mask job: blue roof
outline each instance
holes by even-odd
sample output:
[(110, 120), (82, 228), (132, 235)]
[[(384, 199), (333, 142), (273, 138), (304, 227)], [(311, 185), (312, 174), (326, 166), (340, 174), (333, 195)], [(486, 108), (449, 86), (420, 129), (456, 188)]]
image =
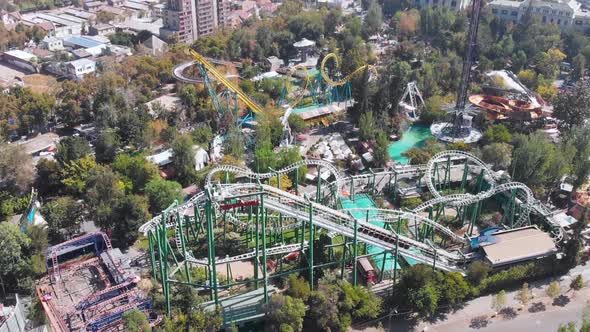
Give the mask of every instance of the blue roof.
[(72, 44), (74, 44), (84, 48), (89, 48), (101, 45), (103, 44), (99, 42), (98, 41), (80, 36), (70, 36), (65, 39), (65, 42)]

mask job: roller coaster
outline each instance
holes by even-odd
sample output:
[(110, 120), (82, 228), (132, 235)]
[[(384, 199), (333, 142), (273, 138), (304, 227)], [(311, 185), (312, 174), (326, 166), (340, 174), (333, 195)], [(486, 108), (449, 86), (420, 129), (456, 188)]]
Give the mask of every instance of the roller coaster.
[[(529, 187), (495, 173), (477, 157), (463, 151), (444, 151), (434, 156), (426, 165), (401, 166), (372, 170), (365, 174), (346, 176), (330, 163), (320, 160), (304, 160), (277, 171), (266, 173), (256, 173), (247, 168), (230, 165), (218, 165), (207, 175), (205, 190), (183, 203), (175, 202), (158, 216), (141, 226), (140, 230), (149, 240), (152, 274), (162, 285), (169, 313), (171, 285), (187, 284), (209, 293), (212, 304), (224, 306), (223, 297), (237, 287), (263, 287), (262, 301), (268, 301), (269, 281), (293, 273), (307, 273), (312, 290), (316, 272), (329, 267), (339, 268), (341, 277), (357, 282), (357, 261), (359, 257), (394, 255), (396, 262), (401, 258), (429, 265), (436, 269), (464, 273), (471, 261), (483, 259), (482, 253), (472, 247), (473, 235), (484, 203), (493, 197), (502, 202), (503, 215), (500, 226), (509, 229), (535, 224), (548, 232), (558, 246), (565, 234), (554, 219), (550, 210), (534, 198)], [(412, 178), (417, 189), (424, 187), (432, 198), (409, 210), (369, 208), (342, 209), (342, 199), (354, 200), (361, 195), (372, 197), (385, 196), (394, 199), (403, 192), (401, 182)], [(249, 280), (233, 281), (229, 274), (220, 282), (217, 270), (220, 264), (226, 264), (228, 273), (231, 262), (254, 260), (254, 277)], [(229, 232), (238, 233), (248, 247), (233, 256), (217, 257), (216, 251), (219, 245), (225, 245)], [(316, 167), (318, 176), (315, 186), (299, 186), (302, 167)], [(196, 258), (195, 244), (206, 239), (207, 257)], [(281, 189), (280, 180), (284, 175), (293, 178), (291, 191)], [(194, 270), (200, 268), (206, 269), (206, 280), (191, 280)], [(288, 262), (285, 257), (297, 252), (298, 263)], [(449, 228), (449, 217), (460, 224), (458, 229)], [(367, 247), (381, 248), (379, 254), (368, 254)], [(399, 273), (395, 263), (392, 269), (394, 283)], [(381, 268), (381, 280), (387, 275), (384, 262)], [(237, 322), (237, 317), (225, 317), (227, 322)], [(269, 185), (271, 179), (276, 180), (277, 187)], [(321, 177), (322, 172), (329, 174), (327, 180)], [(328, 237), (330, 243), (317, 242)], [(327, 250), (328, 259), (322, 255)]]
[[(365, 65), (361, 66), (342, 78), (333, 78), (328, 74), (327, 65), (331, 59), (334, 63), (335, 67), (339, 69), (340, 63), (336, 54), (332, 53), (326, 55), (322, 61), (318, 75), (312, 76), (304, 65), (297, 65), (289, 69), (282, 95), (277, 104), (285, 109), (285, 113), (275, 110), (266, 110), (243, 92), (240, 88), (230, 81), (231, 78), (239, 78), (239, 75), (225, 75), (218, 71), (215, 65), (226, 65), (234, 63), (205, 57), (194, 50), (187, 51), (195, 60), (180, 64), (173, 68), (173, 77), (182, 82), (194, 84), (204, 84), (207, 88), (214, 107), (218, 111), (220, 118), (226, 119), (230, 113), (236, 120), (236, 124), (240, 126), (247, 120), (252, 119), (253, 115), (268, 114), (272, 116), (282, 116), (283, 134), (282, 144), (289, 145), (292, 141), (291, 131), (287, 120), (296, 107), (300, 105), (306, 96), (312, 97), (314, 105), (323, 105), (335, 102), (346, 102), (351, 100), (350, 78), (368, 71), (374, 74), (378, 73), (373, 65)], [(292, 92), (292, 75), (298, 71), (303, 71), (303, 84), (299, 91), (291, 101), (288, 97)], [(237, 115), (238, 100), (245, 104), (252, 113), (248, 113), (240, 120)], [(186, 69), (197, 65), (201, 78), (194, 78), (183, 74)], [(224, 87), (225, 91), (219, 94), (213, 85), (210, 76)]]

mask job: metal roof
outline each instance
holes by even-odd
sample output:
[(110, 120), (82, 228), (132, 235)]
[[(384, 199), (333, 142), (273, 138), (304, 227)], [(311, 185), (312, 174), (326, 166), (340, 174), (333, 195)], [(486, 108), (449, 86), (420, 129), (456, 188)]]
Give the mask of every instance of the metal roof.
[(85, 48), (89, 48), (99, 46), (103, 44), (99, 42), (98, 41), (80, 36), (71, 36), (64, 39), (64, 42), (76, 45)]
[(494, 243), (484, 244), (482, 247), (486, 255), (487, 260), (494, 266), (499, 266), (514, 263), (521, 261), (545, 256), (553, 253), (557, 250), (553, 239), (546, 233), (540, 230), (535, 225), (521, 228), (497, 232), (491, 235), (495, 238)]

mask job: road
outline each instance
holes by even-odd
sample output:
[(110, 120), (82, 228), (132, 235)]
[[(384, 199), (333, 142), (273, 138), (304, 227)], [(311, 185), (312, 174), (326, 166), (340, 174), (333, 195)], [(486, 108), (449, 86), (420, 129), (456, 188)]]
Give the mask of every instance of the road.
[[(568, 288), (573, 277), (581, 273), (587, 282), (590, 278), (590, 266), (578, 266), (559, 279), (562, 292), (562, 296), (555, 303), (545, 295), (545, 289), (552, 280), (548, 279), (532, 284), (530, 287), (534, 297), (527, 307), (521, 311), (515, 310), (520, 306), (515, 299), (516, 291), (507, 292), (508, 307), (514, 308), (513, 315), (499, 315), (493, 318), (487, 318), (487, 326), (482, 319), (476, 319), (480, 317), (488, 317), (492, 314), (491, 303), (491, 296), (485, 296), (470, 301), (460, 310), (449, 314), (434, 322), (423, 322), (417, 325), (415, 331), (445, 332), (464, 331), (498, 332), (517, 331), (555, 332), (560, 324), (564, 324), (570, 321), (577, 321), (579, 327), (583, 311), (590, 298), (590, 284), (581, 290), (574, 292)], [(390, 331), (397, 331), (400, 329), (393, 329)]]

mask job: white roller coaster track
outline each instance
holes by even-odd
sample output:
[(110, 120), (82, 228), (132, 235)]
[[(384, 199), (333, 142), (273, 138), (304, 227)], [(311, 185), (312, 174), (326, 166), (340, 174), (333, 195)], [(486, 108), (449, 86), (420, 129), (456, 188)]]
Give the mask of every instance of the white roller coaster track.
[[(355, 231), (354, 226), (355, 220), (352, 216), (342, 211), (336, 210), (309, 200), (261, 183), (257, 180), (268, 179), (279, 174), (287, 174), (299, 167), (313, 165), (328, 169), (335, 179), (323, 187), (337, 191), (350, 181), (367, 179), (371, 177), (396, 175), (417, 176), (426, 174), (426, 184), (435, 198), (420, 205), (411, 211), (373, 209), (375, 213), (370, 220), (377, 220), (387, 223), (397, 222), (400, 218), (416, 223), (427, 224), (457, 243), (464, 243), (467, 239), (459, 236), (449, 229), (423, 216), (417, 214), (432, 206), (443, 203), (455, 207), (467, 206), (491, 197), (496, 194), (515, 190), (523, 210), (516, 225), (521, 225), (532, 210), (551, 221), (551, 212), (534, 198), (530, 189), (521, 183), (513, 182), (498, 184), (494, 174), (483, 161), (469, 153), (451, 150), (442, 152), (434, 156), (427, 165), (407, 166), (400, 166), (368, 174), (350, 177), (345, 177), (330, 163), (320, 160), (303, 160), (272, 173), (256, 173), (247, 168), (230, 165), (221, 165), (213, 169), (208, 175), (206, 181), (208, 194), (203, 192), (196, 195), (187, 202), (168, 211), (167, 228), (177, 228), (176, 212), (181, 213), (199, 203), (202, 207), (209, 195), (213, 207), (218, 216), (222, 213), (219, 203), (230, 197), (261, 192), (264, 194), (264, 207), (298, 221), (283, 226), (282, 230), (297, 227), (303, 221), (309, 221), (309, 207), (313, 206), (312, 221), (316, 226), (338, 234), (353, 238)], [(423, 243), (366, 222), (358, 220), (357, 225), (358, 240), (388, 250), (394, 250), (396, 240), (400, 240), (400, 254), (420, 262), (431, 264), (436, 256), (437, 266), (441, 269), (451, 271), (461, 271), (459, 265), (470, 258), (460, 253), (452, 253), (436, 247), (430, 243)], [(490, 188), (477, 194), (455, 194), (443, 196), (436, 188), (434, 181), (434, 168), (437, 163), (443, 164), (449, 161), (466, 160), (483, 170)], [(232, 173), (254, 180), (259, 183), (213, 184), (213, 175), (224, 172)], [(226, 214), (226, 219), (241, 228), (253, 227), (243, 220), (243, 215)], [(141, 226), (140, 231), (146, 234), (160, 222), (162, 216), (158, 216)], [(563, 229), (554, 226), (554, 234), (557, 242), (563, 238)], [(187, 251), (187, 260), (199, 264), (207, 264), (207, 260), (197, 260)], [(251, 252), (246, 254), (228, 258), (231, 261), (253, 257)], [(293, 249), (289, 245), (276, 248), (282, 250)], [(181, 243), (177, 233), (176, 243), (180, 249)], [(463, 165), (451, 165), (451, 167), (458, 167)], [(279, 229), (270, 227), (266, 230)]]

